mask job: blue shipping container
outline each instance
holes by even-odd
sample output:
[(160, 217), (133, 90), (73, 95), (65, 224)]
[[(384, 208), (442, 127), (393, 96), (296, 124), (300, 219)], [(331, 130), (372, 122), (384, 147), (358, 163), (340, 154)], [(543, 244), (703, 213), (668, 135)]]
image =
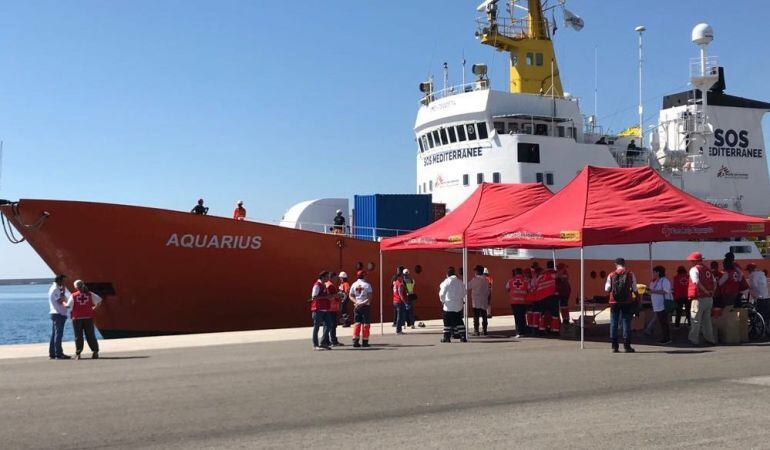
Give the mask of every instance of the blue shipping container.
[(428, 225), (432, 220), (432, 194), (375, 194), (373, 195), (354, 195), (354, 203), (353, 232), (355, 237), (362, 239), (373, 239), (398, 235)]

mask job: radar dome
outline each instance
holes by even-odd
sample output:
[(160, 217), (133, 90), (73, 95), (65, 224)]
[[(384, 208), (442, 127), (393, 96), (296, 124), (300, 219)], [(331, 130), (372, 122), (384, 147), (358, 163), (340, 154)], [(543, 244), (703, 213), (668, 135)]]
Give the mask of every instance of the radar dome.
[(713, 28), (709, 25), (705, 23), (700, 23), (695, 26), (692, 31), (692, 42), (699, 45), (706, 45), (712, 42), (714, 38), (714, 32)]

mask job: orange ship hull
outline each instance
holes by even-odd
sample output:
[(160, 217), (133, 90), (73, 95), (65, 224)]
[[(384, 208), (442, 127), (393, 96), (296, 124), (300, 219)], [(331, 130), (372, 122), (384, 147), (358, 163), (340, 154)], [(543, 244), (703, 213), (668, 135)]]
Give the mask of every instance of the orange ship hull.
[[(358, 265), (375, 267), (368, 276), (375, 292), (375, 311), (379, 310), (379, 245), (374, 242), (265, 224), (151, 208), (87, 202), (40, 200), (21, 200), (15, 208), (5, 204), (0, 209), (54, 273), (67, 274), (70, 282), (81, 278), (105, 296), (105, 303), (97, 310), (96, 323), (103, 336), (110, 337), (213, 332), (308, 326), (310, 322), (308, 300), (312, 284), (321, 270), (343, 270), (352, 275)], [(461, 266), (461, 253), (421, 250), (383, 253), (383, 266), (386, 279), (383, 308), (385, 321), (393, 320), (389, 278), (400, 264), (411, 269), (419, 299), (414, 308), (419, 319), (433, 319), (442, 317), (437, 291), (447, 266)], [(528, 266), (531, 261), (509, 260), (472, 253), (469, 257), (469, 267), (480, 264), (488, 268), (496, 281), (493, 290), (493, 314), (511, 314), (503, 284), (515, 266)], [(612, 269), (612, 262), (586, 260), (586, 296), (602, 295), (604, 280), (596, 274)], [(572, 261), (569, 266), (573, 293), (569, 306), (578, 310), (579, 265)], [(630, 262), (631, 269), (646, 274), (650, 268), (646, 261)], [(45, 213), (49, 215), (39, 227), (30, 227)], [(677, 263), (664, 264), (673, 275)], [(376, 311), (372, 319), (379, 322), (380, 316)], [(765, 267), (766, 261), (755, 261)]]

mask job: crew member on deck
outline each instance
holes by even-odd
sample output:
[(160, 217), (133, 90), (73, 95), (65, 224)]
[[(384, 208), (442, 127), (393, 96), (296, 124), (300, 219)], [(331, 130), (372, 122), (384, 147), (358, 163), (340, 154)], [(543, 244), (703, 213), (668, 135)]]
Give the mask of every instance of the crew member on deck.
[(332, 234), (344, 234), (345, 222), (345, 218), (342, 210), (338, 209), (334, 218), (333, 217), (333, 221)]
[(233, 219), (238, 220), (245, 220), (246, 218), (246, 210), (243, 205), (243, 201), (241, 200), (237, 203), (236, 207), (233, 212)]
[(209, 208), (204, 206), (204, 198), (203, 200), (202, 198), (198, 200), (197, 204), (191, 211), (191, 213), (198, 215), (207, 215)]

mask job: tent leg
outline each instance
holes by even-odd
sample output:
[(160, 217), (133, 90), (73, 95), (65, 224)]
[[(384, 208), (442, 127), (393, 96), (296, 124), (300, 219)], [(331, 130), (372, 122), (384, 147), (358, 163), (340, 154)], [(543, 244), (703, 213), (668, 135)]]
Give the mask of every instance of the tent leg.
[(585, 348), (584, 342), (585, 320), (585, 307), (584, 300), (585, 296), (584, 283), (585, 285), (584, 276), (584, 249), (582, 246), (580, 249), (580, 294), (581, 316), (581, 337), (580, 348), (583, 349)]
[(379, 253), (379, 277), (380, 281), (379, 292), (380, 305), (379, 303), (380, 315), (381, 335), (385, 336), (384, 335), (384, 329), (383, 306), (383, 292), (384, 288), (383, 287), (384, 283), (383, 274), (383, 253), (381, 250)]
[(650, 269), (649, 276), (651, 276), (653, 268), (652, 249), (652, 242), (649, 243), (648, 252)]
[(469, 326), (468, 321), (468, 304), (467, 291), (468, 257), (468, 251), (467, 247), (463, 247), (463, 259), (462, 263), (463, 271), (464, 297), (464, 311), (465, 331), (465, 335), (466, 341), (468, 338), (468, 330)]
[(556, 267), (556, 256), (555, 249), (552, 249), (552, 259), (554, 267), (554, 270)]

